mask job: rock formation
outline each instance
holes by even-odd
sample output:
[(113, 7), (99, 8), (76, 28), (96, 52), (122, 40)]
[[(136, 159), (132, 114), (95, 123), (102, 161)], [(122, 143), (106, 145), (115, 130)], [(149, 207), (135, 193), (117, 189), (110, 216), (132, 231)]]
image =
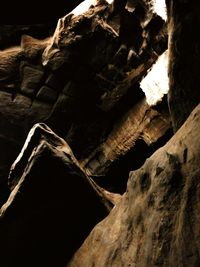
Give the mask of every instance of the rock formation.
[(199, 11), (200, 13), (200, 4), (195, 1), (183, 1), (166, 1), (168, 5), (168, 13), (169, 17), (168, 20), (170, 57), (169, 68), (170, 83), (169, 100), (169, 105), (171, 112), (172, 121), (174, 130), (178, 129), (189, 115), (193, 108), (200, 102), (200, 96), (199, 92), (200, 80), (198, 68), (200, 63), (199, 50), (200, 52), (200, 40), (197, 32), (200, 24)]
[(200, 105), (198, 105), (186, 122), (167, 144), (154, 153), (152, 157), (148, 158), (143, 166), (139, 169), (130, 173), (127, 189), (121, 200), (104, 220), (96, 225), (84, 243), (67, 265), (69, 267), (111, 266), (115, 267), (122, 266), (134, 266), (147, 267), (160, 266), (164, 267), (183, 266), (199, 266), (200, 262), (199, 254), (200, 246), (199, 202), (200, 186), (200, 169), (199, 165), (200, 155), (199, 126), (200, 120)]
[[(112, 9), (107, 2), (100, 2), (81, 15), (73, 15), (73, 11), (59, 20), (53, 36), (40, 40), (24, 34), (30, 32), (32, 28), (26, 33), (22, 27), (21, 45), (2, 50), (0, 54), (0, 75), (1, 82), (0, 95), (1, 99), (0, 106), (1, 126), (0, 147), (3, 151), (6, 143), (6, 154), (0, 155), (1, 165), (0, 176), (2, 196), (2, 203), (6, 199), (8, 192), (6, 181), (10, 167), (19, 152), (30, 129), (36, 122), (44, 122), (67, 141), (82, 166), (88, 166), (88, 172), (97, 179), (102, 178), (100, 182), (108, 189), (108, 171), (112, 169), (110, 177), (114, 177), (117, 172), (115, 162), (122, 159), (128, 152), (136, 149), (140, 139), (144, 140), (144, 147), (152, 152), (157, 148), (156, 143), (162, 136), (166, 136), (165, 141), (170, 135), (170, 120), (167, 108), (156, 109), (156, 107), (149, 107), (146, 103), (144, 94), (140, 88), (139, 83), (148, 70), (167, 46), (166, 26), (164, 22), (160, 23), (156, 36), (149, 25), (159, 16), (153, 15), (146, 6), (146, 30), (142, 23), (147, 36), (152, 36), (150, 43), (148, 38), (144, 36), (144, 45), (137, 56), (132, 45), (129, 44), (128, 39), (121, 38), (119, 14), (112, 15)], [(129, 172), (133, 167), (127, 167), (124, 179), (117, 178), (111, 188), (118, 193), (124, 191)], [(135, 14), (127, 11), (124, 15), (125, 20), (123, 28), (130, 31), (130, 24)], [(111, 145), (113, 138), (117, 140), (115, 147), (122, 147), (118, 151)], [(145, 159), (145, 154), (141, 159), (140, 166)], [(125, 139), (126, 131), (131, 132)], [(102, 163), (101, 172), (97, 171)], [(140, 125), (138, 132), (134, 130)], [(19, 35), (19, 25), (16, 29)], [(106, 153), (111, 149), (113, 153)], [(134, 125), (128, 122), (135, 121)], [(155, 130), (150, 125), (155, 125)], [(11, 38), (14, 30), (10, 34)]]
[(1, 241), (0, 245), (1, 255), (1, 266), (64, 266), (66, 259), (70, 257), (81, 244), (94, 226), (97, 223), (107, 215), (113, 205), (106, 197), (105, 191), (103, 191), (88, 178), (80, 167), (68, 145), (62, 139), (57, 136), (45, 125), (36, 124), (30, 132), (21, 153), (13, 164), (9, 178), (9, 185), (13, 189), (7, 201), (1, 208), (0, 221), (0, 231)]
[[(1, 25), (0, 41), (0, 126), (0, 221), (0, 267), (31, 266), (66, 266), (70, 267), (131, 266), (200, 267), (199, 247), (199, 167), (200, 151), (199, 134), (200, 112), (198, 87), (199, 75), (198, 66), (199, 58), (199, 42), (197, 33), (199, 4), (185, 1), (166, 1), (168, 16), (167, 23), (153, 11), (151, 2), (143, 0), (111, 1), (92, 0), (85, 2), (58, 20), (57, 27), (49, 14), (48, 22), (40, 21), (33, 25)], [(147, 103), (145, 95), (140, 87), (140, 82), (167, 48), (169, 48), (169, 64), (170, 92), (153, 105)]]

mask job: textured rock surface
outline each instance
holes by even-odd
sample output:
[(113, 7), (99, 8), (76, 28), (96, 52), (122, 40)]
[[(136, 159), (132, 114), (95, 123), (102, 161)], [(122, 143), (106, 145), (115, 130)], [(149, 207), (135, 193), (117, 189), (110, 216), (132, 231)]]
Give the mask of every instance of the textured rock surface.
[[(85, 267), (156, 267), (200, 267), (200, 261), (199, 176), (200, 144), (199, 139), (200, 107), (196, 108), (186, 122), (166, 145), (172, 133), (166, 98), (156, 106), (149, 108), (139, 85), (141, 80), (148, 70), (167, 47), (166, 23), (151, 10), (152, 1), (144, 0), (115, 0), (113, 6), (104, 1), (100, 0), (91, 6), (82, 14), (77, 15), (78, 8), (59, 20), (54, 33), (55, 21), (60, 11), (66, 14), (61, 3), (48, 3), (48, 10), (40, 8), (35, 12), (30, 3), (22, 9), (30, 8), (38, 24), (32, 25), (0, 25), (0, 53), (0, 204), (5, 203), (0, 210), (0, 267), (52, 266)], [(169, 18), (170, 86), (169, 102), (175, 131), (180, 127), (195, 105), (199, 104), (199, 38), (198, 34), (199, 18), (199, 3), (194, 1), (166, 0)], [(64, 139), (59, 138), (44, 124), (37, 124), (33, 127), (21, 152), (12, 166), (8, 179), (8, 171), (14, 159), (20, 151), (29, 130), (36, 122), (45, 122)], [(19, 16), (17, 22), (25, 18), (30, 22), (31, 18), (27, 11), (22, 17), (18, 11), (21, 5), (19, 1), (11, 8)], [(4, 13), (6, 4), (0, 11), (0, 21), (11, 18)], [(68, 6), (75, 5), (75, 1), (65, 1)], [(64, 140), (71, 146), (77, 160)], [(53, 21), (43, 24), (45, 20), (49, 20), (53, 16)], [(131, 172), (126, 189), (129, 170), (136, 170)], [(51, 14), (51, 4), (55, 8)], [(165, 144), (156, 153), (152, 153)]]
[[(143, 151), (140, 147), (140, 143), (143, 142), (144, 149), (148, 150), (150, 148), (154, 145), (155, 147), (152, 153), (156, 148), (155, 144), (159, 143), (160, 138), (165, 136), (169, 138), (168, 131), (171, 127), (170, 123), (169, 114), (163, 110), (159, 112), (155, 109), (147, 104), (145, 99), (143, 98), (137, 103), (120, 118), (116, 120), (115, 125), (103, 143), (99, 146), (85, 159), (80, 162), (83, 167), (87, 169), (87, 173), (94, 177), (94, 179), (105, 186), (112, 183), (112, 190), (120, 192), (124, 192), (128, 176), (127, 172), (138, 167), (137, 163), (138, 159), (143, 157), (143, 161), (139, 164), (142, 165), (148, 153), (146, 150), (145, 155), (141, 155)], [(133, 165), (126, 169), (123, 169), (122, 164), (118, 169), (119, 160), (129, 153), (132, 148), (133, 150), (133, 155), (129, 159)], [(117, 172), (119, 172), (119, 176), (123, 176), (124, 178), (118, 178)], [(121, 168), (122, 171), (116, 170)], [(110, 176), (114, 176), (113, 180)]]
[(200, 24), (200, 19), (199, 15), (200, 11), (200, 3), (197, 1), (175, 1), (166, 1), (168, 5), (169, 35), (169, 71), (170, 81), (169, 102), (174, 130), (178, 129), (186, 119), (195, 106), (200, 102), (200, 95), (199, 91), (200, 83), (200, 75), (199, 71), (200, 59), (199, 52), (200, 54), (200, 40), (198, 32)]
[[(6, 140), (8, 148), (7, 156), (0, 155), (1, 164), (0, 177), (2, 188), (6, 188), (5, 182), (11, 162), (15, 159), (21, 148), (30, 128), (37, 122), (44, 122), (68, 142), (75, 155), (81, 162), (90, 161), (91, 157), (103, 146), (107, 149), (107, 141), (118, 136), (117, 144), (122, 145), (123, 149), (111, 158), (105, 159), (107, 166), (109, 161), (115, 161), (118, 157), (123, 156), (134, 147), (133, 137), (124, 139), (124, 133), (120, 129), (119, 124), (126, 127), (127, 120), (139, 121), (134, 113), (136, 103), (140, 102), (144, 95), (139, 87), (139, 83), (147, 71), (167, 46), (167, 36), (165, 31), (166, 27), (163, 21), (155, 36), (152, 32), (150, 25), (156, 16), (148, 8), (146, 27), (142, 21), (140, 26), (146, 34), (145, 36), (152, 36), (153, 42), (148, 41), (149, 37), (143, 39), (145, 45), (140, 47), (137, 56), (133, 46), (127, 39), (121, 38), (122, 30), (130, 32), (132, 23), (136, 18), (134, 12), (125, 11), (123, 28), (120, 21), (118, 12), (110, 17), (112, 7), (105, 1), (99, 1), (97, 5), (91, 7), (83, 14), (76, 16), (71, 13), (60, 19), (52, 37), (44, 39), (42, 27), (31, 28), (22, 26), (14, 27), (5, 26), (4, 30), (0, 36), (4, 37), (9, 30), (15, 35), (19, 36), (21, 28), (21, 46), (0, 51), (0, 95), (1, 99), (0, 106), (1, 125), (0, 130), (0, 150), (4, 149)], [(26, 34), (35, 33), (36, 28), (41, 30), (40, 41)], [(169, 119), (163, 120), (163, 111), (158, 114), (163, 122), (163, 129), (167, 129), (169, 125)], [(155, 144), (161, 135), (155, 131)], [(13, 39), (7, 40), (7, 46), (12, 45)], [(133, 133), (135, 128), (130, 126), (127, 130)], [(144, 106), (140, 108), (146, 109), (146, 104), (143, 100)], [(96, 171), (92, 175), (100, 175)], [(145, 140), (148, 147), (150, 142)], [(141, 32), (137, 37), (141, 39)]]
[(199, 179), (200, 173), (200, 169), (199, 165), (200, 155), (199, 127), (200, 121), (200, 105), (192, 113), (186, 122), (167, 144), (150, 157), (140, 169), (130, 173), (127, 190), (119, 204), (115, 206), (107, 218), (98, 224), (93, 230), (82, 246), (67, 265), (68, 267), (113, 266), (133, 266), (147, 267), (154, 266), (170, 267), (179, 266), (200, 266), (200, 260), (199, 256), (200, 250), (200, 238), (199, 234), (200, 230), (199, 205), (200, 183)]
[[(32, 129), (21, 152), (12, 167), (9, 179), (9, 183), (12, 188), (12, 191), (7, 201), (2, 207), (0, 211), (0, 244), (1, 256), (0, 263), (1, 267), (22, 266), (64, 266), (66, 262), (67, 258), (71, 257), (73, 252), (80, 246), (95, 224), (104, 218), (112, 207), (111, 202), (107, 200), (105, 193), (93, 181), (86, 177), (65, 141), (57, 136), (45, 125), (37, 124)], [(110, 200), (113, 194), (110, 194)]]

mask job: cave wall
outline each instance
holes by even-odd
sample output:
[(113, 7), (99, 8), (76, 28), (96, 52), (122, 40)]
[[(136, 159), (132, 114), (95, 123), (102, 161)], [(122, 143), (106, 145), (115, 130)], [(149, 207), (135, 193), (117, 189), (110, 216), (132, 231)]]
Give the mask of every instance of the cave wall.
[[(140, 32), (132, 37), (132, 26), (137, 27), (140, 20), (133, 12), (126, 11), (123, 17), (123, 28), (126, 34), (120, 34), (121, 22), (119, 18), (119, 13), (112, 15), (112, 7), (105, 1), (100, 1), (98, 5), (90, 7), (85, 13), (78, 15), (68, 14), (59, 20), (53, 32), (48, 36), (48, 27), (24, 25), (1, 25), (0, 38), (5, 41), (0, 52), (0, 149), (5, 151), (5, 143), (7, 148), (5, 153), (0, 154), (0, 160), (1, 204), (9, 193), (7, 186), (7, 178), (10, 166), (18, 154), (31, 127), (38, 122), (44, 122), (67, 141), (76, 156), (93, 176), (103, 177), (104, 182), (108, 179), (106, 172), (114, 162), (123, 157), (138, 144), (137, 140), (142, 139), (148, 151), (152, 151), (151, 147), (170, 127), (169, 113), (162, 109), (157, 111), (146, 103), (145, 96), (141, 89), (139, 84), (141, 80), (167, 46), (166, 23), (147, 8), (147, 24), (145, 28), (142, 22), (138, 29), (143, 29), (147, 35), (143, 37)], [(132, 46), (133, 41), (138, 38), (147, 44), (140, 49), (140, 54), (136, 55)], [(118, 191), (123, 191), (127, 181), (129, 168), (124, 179), (118, 184)], [(91, 172), (87, 166), (95, 164), (102, 169), (100, 173), (94, 167)], [(157, 121), (158, 126), (148, 128), (151, 120)], [(155, 32), (152, 27), (158, 19), (160, 23)], [(145, 159), (145, 153), (141, 158), (142, 163)], [(133, 153), (132, 160), (138, 156)], [(137, 112), (137, 105), (142, 112)], [(122, 149), (115, 149), (118, 145)], [(139, 132), (135, 131), (139, 126)], [(112, 175), (114, 177), (115, 169)]]
[[(170, 86), (169, 103), (173, 126), (177, 132), (169, 142), (150, 157), (153, 151), (144, 155), (149, 157), (145, 162), (141, 161), (138, 169), (130, 173), (126, 191), (122, 196), (108, 192), (97, 185), (91, 178), (104, 176), (104, 170), (114, 162), (120, 166), (118, 159), (131, 151), (128, 163), (145, 150), (136, 145), (142, 140), (146, 146), (158, 141), (169, 128), (170, 118), (168, 112), (164, 113), (148, 106), (143, 95), (138, 92), (138, 82), (165, 48), (166, 36), (162, 34), (160, 40), (139, 56), (132, 53), (133, 58), (129, 58), (131, 48), (119, 38), (119, 13), (113, 21), (106, 21), (109, 6), (103, 2), (97, 7), (93, 7), (84, 15), (79, 17), (67, 16), (59, 20), (54, 36), (42, 41), (36, 40), (28, 36), (23, 36), (20, 47), (2, 52), (0, 64), (2, 68), (0, 96), (2, 100), (0, 106), (1, 143), (4, 149), (7, 140), (9, 149), (1, 158), (7, 165), (1, 169), (4, 179), (12, 160), (17, 154), (16, 147), (20, 149), (29, 129), (39, 120), (44, 121), (67, 140), (79, 158), (80, 163), (75, 158), (67, 144), (43, 124), (34, 126), (31, 135), (16, 162), (12, 167), (9, 179), (11, 194), (4, 196), (2, 202), (9, 195), (6, 202), (0, 210), (0, 247), (3, 252), (0, 263), (3, 267), (24, 266), (36, 266), (41, 258), (40, 264), (51, 266), (90, 267), (98, 266), (183, 267), (187, 266), (196, 267), (200, 265), (199, 212), (199, 171), (200, 148), (199, 138), (200, 106), (196, 108), (181, 128), (180, 127), (194, 108), (199, 102), (198, 85), (199, 87), (198, 66), (199, 41), (197, 33), (199, 4), (195, 2), (179, 1), (167, 1), (170, 57), (169, 70)], [(87, 82), (85, 86), (73, 86), (77, 79), (82, 83)], [(93, 82), (88, 86), (88, 79)]]
[(200, 207), (199, 197), (200, 191), (200, 170), (199, 166), (200, 154), (199, 128), (200, 118), (200, 105), (198, 105), (184, 124), (170, 140), (167, 144), (155, 152), (151, 157), (147, 159), (144, 165), (139, 169), (130, 173), (127, 189), (123, 195), (121, 201), (116, 205), (105, 219), (95, 226), (81, 247), (69, 262), (66, 267), (91, 267), (108, 266), (117, 267), (121, 266), (160, 267), (184, 267), (188, 266), (192, 267), (196, 267), (200, 265), (200, 260), (199, 256), (200, 250), (200, 221), (199, 217)]
[(94, 228), (84, 243), (67, 265), (71, 267), (90, 266), (163, 266), (169, 267), (180, 266), (188, 266), (195, 267), (200, 265), (199, 253), (200, 249), (199, 234), (199, 167), (199, 96), (199, 40), (198, 32), (199, 24), (199, 4), (195, 1), (167, 1), (169, 28), (169, 49), (170, 53), (169, 72), (170, 83), (169, 102), (170, 109), (174, 131), (177, 131), (171, 140), (148, 159), (142, 167), (136, 171), (130, 173), (127, 190), (119, 204), (117, 204), (108, 216)]
[(200, 37), (199, 33), (200, 21), (200, 3), (197, 1), (175, 1), (166, 1), (168, 10), (168, 22), (169, 44), (169, 68), (170, 88), (168, 96), (169, 98), (169, 105), (172, 119), (173, 127), (175, 131), (180, 127), (193, 109), (200, 101), (200, 95), (199, 91), (200, 85), (200, 74), (199, 70), (200, 60)]

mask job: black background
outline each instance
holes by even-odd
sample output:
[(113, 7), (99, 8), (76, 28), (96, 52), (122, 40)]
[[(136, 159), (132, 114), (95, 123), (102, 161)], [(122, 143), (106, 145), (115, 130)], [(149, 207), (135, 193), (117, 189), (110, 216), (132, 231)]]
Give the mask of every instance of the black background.
[(81, 2), (81, 0), (40, 0), (14, 1), (4, 0), (4, 3), (2, 0), (0, 7), (0, 24), (12, 25), (15, 24), (19, 25), (20, 24), (29, 24), (48, 23), (56, 20), (61, 17), (65, 15), (69, 12)]

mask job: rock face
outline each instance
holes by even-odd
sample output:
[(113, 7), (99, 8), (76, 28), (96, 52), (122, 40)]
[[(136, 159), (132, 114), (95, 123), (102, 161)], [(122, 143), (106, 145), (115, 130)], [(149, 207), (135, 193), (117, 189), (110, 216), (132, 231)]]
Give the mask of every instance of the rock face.
[(200, 11), (200, 3), (195, 1), (175, 1), (166, 1), (168, 6), (168, 15), (169, 49), (170, 53), (169, 60), (169, 74), (170, 80), (169, 103), (173, 126), (175, 131), (181, 126), (195, 106), (200, 102), (200, 96), (199, 92), (200, 82), (199, 68), (200, 60), (199, 51), (200, 53), (200, 40), (198, 30), (200, 23), (199, 13)]
[[(199, 125), (200, 121), (200, 105), (193, 109), (199, 102), (199, 38), (197, 33), (199, 24), (199, 4), (194, 1), (167, 1), (170, 58), (169, 67), (170, 89), (169, 97), (170, 115), (165, 97), (156, 106), (149, 106), (140, 87), (140, 81), (167, 47), (166, 23), (151, 10), (151, 1), (115, 0), (112, 5), (103, 0), (83, 2), (82, 7), (88, 6), (82, 14), (79, 7), (60, 19), (53, 34), (53, 22), (45, 26), (0, 25), (0, 50), (0, 105), (0, 267), (30, 267), (34, 266), (55, 267), (131, 267), (200, 267), (200, 221), (199, 217), (200, 171), (199, 163), (200, 157)], [(53, 13), (56, 17), (62, 5), (58, 4)], [(172, 139), (171, 118), (175, 134)], [(32, 127), (23, 147), (24, 140)], [(190, 117), (183, 123), (191, 112)]]
[[(95, 164), (104, 166), (99, 173), (96, 168), (88, 167), (89, 173), (96, 177), (102, 176), (106, 182), (111, 163), (123, 158), (130, 151), (134, 151), (135, 144), (141, 137), (145, 147), (153, 152), (152, 147), (159, 142), (160, 138), (164, 136), (170, 137), (165, 133), (171, 128), (169, 115), (167, 109), (162, 109), (157, 112), (155, 108), (147, 107), (144, 94), (141, 90), (139, 84), (143, 77), (162, 52), (167, 48), (167, 41), (166, 26), (162, 18), (156, 33), (152, 31), (151, 24), (159, 18), (146, 7), (146, 23), (131, 10), (126, 10), (121, 21), (119, 12), (112, 13), (112, 6), (105, 1), (97, 1), (97, 4), (92, 6), (82, 14), (77, 15), (75, 10), (59, 20), (53, 36), (44, 39), (42, 34), (37, 39), (28, 35), (42, 28), (25, 28), (21, 25), (21, 45), (13, 48), (8, 48), (0, 51), (0, 113), (0, 151), (5, 150), (5, 142), (7, 148), (5, 154), (0, 154), (0, 180), (1, 186), (0, 203), (5, 202), (8, 192), (6, 181), (10, 166), (18, 154), (29, 131), (35, 123), (44, 122), (54, 131), (67, 141), (76, 157), (84, 167)], [(136, 19), (142, 31), (137, 31), (137, 37), (144, 42), (136, 49), (134, 48), (132, 36), (125, 38), (122, 31), (131, 33), (132, 25)], [(122, 146), (121, 150), (112, 149), (112, 155), (106, 155), (114, 138), (118, 139), (115, 146)], [(127, 174), (124, 180), (113, 187), (116, 192), (123, 191), (127, 178)], [(13, 36), (20, 36), (20, 26), (12, 28)], [(135, 126), (130, 121), (141, 123), (141, 131), (135, 133)], [(155, 116), (155, 127), (149, 127), (148, 121), (152, 121)], [(11, 27), (6, 26), (2, 35), (2, 39)], [(7, 41), (8, 47), (12, 44), (14, 37)], [(142, 115), (146, 110), (145, 121), (142, 121)], [(112, 166), (113, 170), (111, 176), (114, 177), (116, 168)], [(98, 150), (103, 160), (98, 160)], [(125, 138), (126, 131), (131, 133)], [(138, 107), (143, 112), (137, 112)], [(137, 157), (133, 152), (132, 158)], [(126, 173), (132, 169), (127, 168)], [(149, 141), (147, 135), (150, 135)]]
[(0, 263), (1, 267), (22, 266), (64, 266), (67, 259), (71, 257), (73, 253), (80, 246), (95, 224), (104, 218), (112, 207), (112, 203), (105, 198), (105, 193), (90, 179), (86, 176), (66, 143), (52, 132), (47, 126), (38, 124), (32, 129), (22, 150), (12, 167), (9, 179), (9, 183), (12, 188), (12, 191), (7, 201), (2, 207), (0, 211), (0, 244), (1, 256)]
[[(157, 144), (161, 145), (165, 142), (160, 141), (163, 137), (168, 138), (170, 137), (169, 131), (171, 127), (169, 117), (163, 110), (160, 112), (153, 107), (149, 106), (144, 98), (143, 98), (137, 103), (119, 119), (117, 119), (113, 128), (104, 142), (99, 145), (87, 158), (80, 161), (81, 165), (86, 168), (87, 172), (91, 176), (99, 183), (110, 190), (122, 193), (125, 191), (127, 181), (126, 176), (128, 177), (128, 173), (132, 168), (136, 168), (142, 165), (139, 159), (142, 159), (142, 146), (145, 151), (145, 156), (149, 155), (148, 154), (147, 150), (152, 148), (152, 154), (156, 147), (153, 148), (153, 144), (155, 147)], [(131, 149), (133, 154), (130, 160), (132, 163), (130, 168), (123, 168), (119, 160), (123, 160), (123, 156), (127, 155)], [(124, 175), (124, 179), (120, 178)], [(140, 154), (138, 156), (136, 151)]]
[(200, 105), (192, 113), (186, 122), (167, 144), (150, 157), (140, 169), (130, 173), (127, 189), (120, 203), (116, 205), (108, 216), (94, 228), (84, 243), (67, 265), (68, 267), (113, 266), (126, 266), (138, 266), (142, 267), (157, 266), (167, 267), (200, 266), (199, 252), (200, 248), (200, 219), (198, 215), (200, 211), (199, 201), (200, 187), (200, 169), (199, 165), (200, 155), (199, 127), (200, 121)]

